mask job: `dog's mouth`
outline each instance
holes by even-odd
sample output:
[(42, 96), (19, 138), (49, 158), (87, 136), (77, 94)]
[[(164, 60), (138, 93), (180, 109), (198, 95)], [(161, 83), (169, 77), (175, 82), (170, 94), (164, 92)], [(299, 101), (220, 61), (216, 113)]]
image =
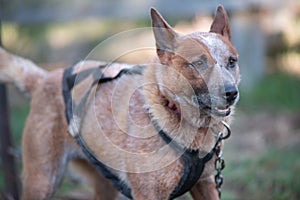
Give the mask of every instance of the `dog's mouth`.
[(230, 115), (231, 114), (231, 110), (230, 106), (226, 106), (220, 107), (217, 106), (213, 107), (210, 105), (208, 105), (198, 101), (198, 107), (205, 112), (210, 115), (212, 115), (218, 117), (225, 117)]
[(229, 116), (231, 112), (231, 108), (227, 107), (228, 108), (212, 108), (210, 107), (204, 110), (210, 114), (214, 115), (218, 117), (224, 117)]

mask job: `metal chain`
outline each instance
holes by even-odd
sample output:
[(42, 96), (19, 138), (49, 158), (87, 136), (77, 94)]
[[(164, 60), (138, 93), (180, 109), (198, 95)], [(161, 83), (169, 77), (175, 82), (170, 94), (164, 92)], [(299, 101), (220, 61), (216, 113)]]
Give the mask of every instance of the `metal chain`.
[(219, 198), (221, 198), (221, 187), (223, 183), (223, 179), (224, 179), (222, 175), (222, 171), (225, 167), (225, 161), (222, 155), (222, 148), (221, 150), (222, 141), (230, 137), (231, 133), (230, 127), (229, 126), (226, 122), (222, 121), (222, 123), (226, 129), (227, 131), (226, 135), (224, 136), (225, 135), (221, 132), (219, 133), (216, 145), (215, 146), (215, 154), (217, 158), (216, 157), (215, 164), (215, 168), (216, 172), (215, 179), (216, 188), (218, 192)]

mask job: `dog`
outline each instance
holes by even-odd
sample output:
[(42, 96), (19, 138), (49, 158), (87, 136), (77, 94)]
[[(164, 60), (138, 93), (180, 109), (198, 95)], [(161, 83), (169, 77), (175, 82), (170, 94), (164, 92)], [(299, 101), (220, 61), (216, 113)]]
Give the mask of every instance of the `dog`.
[(235, 105), (239, 97), (238, 85), (240, 80), (237, 52), (232, 44), (228, 17), (224, 8), (219, 4), (209, 32), (199, 32), (183, 35), (176, 32), (155, 9), (151, 8), (151, 15), (157, 55), (155, 62), (142, 66), (135, 66), (117, 63), (105, 63), (91, 60), (80, 62), (67, 69), (58, 69), (48, 73), (29, 60), (12, 54), (0, 48), (0, 81), (14, 84), (31, 97), (30, 110), (24, 129), (22, 143), (22, 153), (23, 171), (22, 175), (23, 199), (48, 199), (52, 197), (62, 178), (68, 162), (73, 161), (87, 177), (95, 191), (95, 199), (114, 199), (118, 198), (141, 199), (172, 199), (189, 191), (193, 199), (219, 199), (214, 178), (214, 173), (216, 156), (215, 149), (219, 133), (227, 132), (222, 122), (230, 123)]

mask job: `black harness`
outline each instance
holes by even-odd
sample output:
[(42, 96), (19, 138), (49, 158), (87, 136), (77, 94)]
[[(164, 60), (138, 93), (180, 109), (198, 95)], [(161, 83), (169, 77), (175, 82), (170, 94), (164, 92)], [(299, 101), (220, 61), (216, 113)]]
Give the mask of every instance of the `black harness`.
[[(110, 168), (100, 161), (93, 155), (92, 151), (88, 148), (80, 134), (80, 126), (81, 121), (77, 119), (82, 119), (83, 115), (83, 109), (86, 103), (91, 90), (91, 87), (85, 94), (77, 106), (72, 99), (71, 93), (74, 86), (79, 83), (87, 77), (92, 75), (93, 79), (91, 86), (111, 81), (117, 79), (125, 74), (141, 74), (144, 67), (140, 66), (127, 69), (123, 69), (114, 77), (105, 77), (102, 72), (102, 69), (107, 65), (103, 65), (95, 68), (85, 70), (75, 74), (72, 74), (75, 66), (65, 69), (63, 74), (62, 85), (62, 91), (65, 104), (65, 112), (70, 134), (72, 135), (88, 159), (97, 169), (103, 176), (111, 181), (115, 188), (128, 198), (133, 200), (131, 193), (131, 188), (119, 179), (119, 177), (111, 172)], [(204, 169), (205, 165), (214, 156), (216, 149), (216, 145), (208, 154), (202, 158), (199, 157), (199, 150), (187, 149), (177, 143), (163, 130), (159, 126), (150, 113), (149, 115), (153, 126), (154, 126), (161, 138), (168, 144), (169, 144), (174, 151), (183, 153), (180, 157), (180, 161), (183, 166), (182, 176), (179, 182), (170, 195), (169, 199), (175, 198), (189, 191), (198, 181)], [(69, 126), (74, 126), (74, 123), (77, 129)]]

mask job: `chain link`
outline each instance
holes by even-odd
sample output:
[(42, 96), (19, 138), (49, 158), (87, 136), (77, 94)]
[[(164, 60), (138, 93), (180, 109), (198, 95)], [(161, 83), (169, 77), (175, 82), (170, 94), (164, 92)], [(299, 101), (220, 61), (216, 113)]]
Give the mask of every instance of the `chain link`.
[(221, 198), (221, 188), (224, 179), (222, 175), (222, 171), (225, 167), (225, 161), (222, 155), (222, 148), (221, 150), (222, 141), (230, 137), (231, 133), (230, 127), (229, 126), (226, 122), (222, 121), (222, 123), (226, 129), (227, 132), (225, 136), (224, 136), (222, 132), (220, 133), (219, 133), (216, 145), (215, 146), (215, 154), (217, 158), (216, 157), (215, 164), (215, 168), (216, 172), (215, 179), (216, 188), (218, 192), (219, 198)]

